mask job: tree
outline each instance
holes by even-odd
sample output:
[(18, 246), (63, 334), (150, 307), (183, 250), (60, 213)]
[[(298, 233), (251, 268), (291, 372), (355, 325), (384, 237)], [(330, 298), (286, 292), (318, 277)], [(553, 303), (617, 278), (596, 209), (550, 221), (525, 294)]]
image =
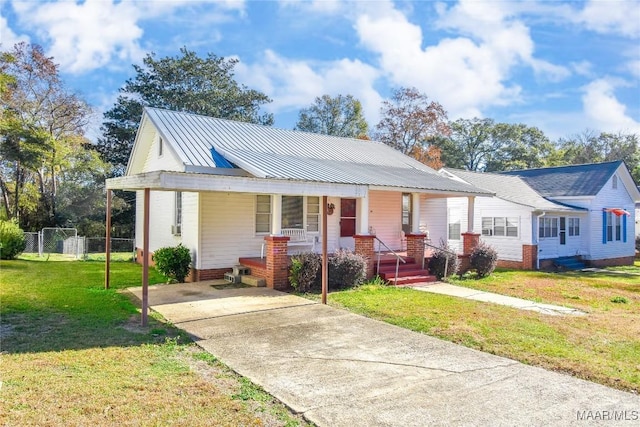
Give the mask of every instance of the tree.
[(604, 132), (600, 133), (590, 130), (586, 130), (581, 133), (567, 138), (563, 138), (558, 141), (558, 149), (560, 153), (559, 157), (562, 164), (576, 164), (591, 163), (623, 160), (629, 169), (636, 182), (640, 182), (640, 139), (637, 134), (611, 133)]
[(498, 171), (533, 168), (547, 166), (547, 158), (553, 155), (555, 150), (553, 145), (540, 129), (522, 124), (495, 123), (492, 119), (472, 118), (474, 119), (459, 119), (451, 124), (451, 136), (446, 139), (441, 138), (432, 142), (442, 150), (442, 158), (446, 166), (474, 171)]
[(440, 163), (438, 150), (430, 149), (429, 142), (438, 137), (448, 135), (450, 131), (447, 118), (447, 113), (439, 103), (429, 100), (427, 95), (421, 93), (415, 88), (401, 88), (395, 90), (390, 100), (384, 101), (381, 110), (382, 119), (376, 126), (375, 139), (387, 144), (404, 153), (420, 160), (425, 158), (425, 153), (430, 153), (426, 160), (431, 161), (433, 155), (437, 157), (433, 163)]
[[(90, 112), (88, 105), (74, 94), (67, 90), (59, 77), (58, 68), (52, 58), (46, 57), (40, 46), (18, 43), (10, 53), (4, 53), (0, 59), (0, 71), (10, 77), (9, 82), (2, 89), (2, 144), (0, 151), (2, 162), (0, 169), (0, 188), (3, 193), (3, 202), (8, 217), (19, 219), (21, 226), (30, 229), (58, 224), (57, 196), (61, 179), (60, 174), (67, 166), (71, 154), (79, 151), (86, 142), (84, 131)], [(33, 199), (34, 191), (38, 193), (37, 203)]]
[(113, 176), (123, 175), (131, 151), (144, 106), (155, 107), (247, 122), (269, 125), (273, 124), (273, 116), (269, 114), (260, 114), (260, 107), (271, 101), (265, 94), (238, 84), (234, 79), (233, 69), (239, 60), (234, 59), (226, 59), (210, 53), (204, 58), (199, 57), (193, 52), (184, 47), (178, 56), (157, 59), (154, 53), (148, 54), (143, 60), (143, 66), (133, 65), (136, 75), (126, 81), (114, 106), (104, 114), (104, 121), (101, 128), (102, 134), (95, 147), (103, 159), (113, 165)]
[(298, 130), (343, 137), (357, 138), (366, 135), (368, 130), (368, 125), (363, 115), (361, 103), (351, 95), (342, 96), (341, 94), (334, 98), (324, 94), (322, 97), (317, 97), (313, 105), (300, 111), (298, 121), (294, 129)]

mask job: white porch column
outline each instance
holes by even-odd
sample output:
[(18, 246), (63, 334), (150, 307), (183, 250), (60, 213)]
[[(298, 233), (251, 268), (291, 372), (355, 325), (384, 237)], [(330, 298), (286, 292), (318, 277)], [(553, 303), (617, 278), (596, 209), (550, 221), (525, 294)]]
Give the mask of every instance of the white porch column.
[(468, 204), (467, 221), (468, 223), (467, 228), (467, 232), (472, 233), (474, 232), (474, 222), (475, 200), (475, 196), (468, 196)]
[(420, 193), (411, 193), (411, 198), (412, 220), (412, 228), (411, 232), (415, 234), (420, 234)]
[(357, 234), (362, 235), (369, 235), (369, 198), (368, 193), (364, 197), (356, 199), (356, 212)]
[(278, 194), (271, 195), (272, 203), (271, 232), (272, 235), (281, 235), (282, 225), (282, 195)]

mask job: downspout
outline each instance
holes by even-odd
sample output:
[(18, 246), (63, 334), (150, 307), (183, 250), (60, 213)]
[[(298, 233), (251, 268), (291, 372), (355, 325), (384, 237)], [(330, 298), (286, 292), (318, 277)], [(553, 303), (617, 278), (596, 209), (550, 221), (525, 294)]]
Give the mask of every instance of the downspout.
[(533, 235), (535, 236), (535, 240), (537, 248), (536, 265), (536, 270), (540, 271), (540, 259), (539, 252), (540, 254), (539, 239), (539, 231), (540, 218), (544, 217), (547, 213), (543, 211), (541, 214), (536, 216), (536, 222), (535, 227), (533, 231)]

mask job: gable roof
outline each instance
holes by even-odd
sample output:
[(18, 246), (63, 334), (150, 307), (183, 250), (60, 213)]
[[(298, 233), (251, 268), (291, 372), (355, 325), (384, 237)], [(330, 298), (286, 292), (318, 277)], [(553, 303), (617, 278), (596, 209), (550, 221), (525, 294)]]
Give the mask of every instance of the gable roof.
[(170, 145), (185, 167), (203, 173), (215, 173), (216, 165), (213, 152), (256, 177), (276, 179), (405, 188), (473, 194), (488, 194), (483, 190), (442, 176), (432, 169), (380, 142), (331, 136), (276, 128), (154, 108), (145, 108), (143, 118), (151, 121), (165, 142)]
[(583, 196), (595, 196), (603, 187), (611, 177), (623, 163), (622, 161), (615, 161), (611, 162), (575, 165), (524, 170), (501, 172), (501, 174), (519, 176), (530, 186), (544, 197)]
[(470, 184), (492, 192), (498, 197), (507, 201), (532, 208), (536, 210), (551, 211), (579, 211), (584, 209), (567, 206), (546, 199), (539, 194), (518, 176), (509, 176), (501, 174), (482, 172), (474, 172), (463, 170), (443, 168), (442, 171), (459, 178)]

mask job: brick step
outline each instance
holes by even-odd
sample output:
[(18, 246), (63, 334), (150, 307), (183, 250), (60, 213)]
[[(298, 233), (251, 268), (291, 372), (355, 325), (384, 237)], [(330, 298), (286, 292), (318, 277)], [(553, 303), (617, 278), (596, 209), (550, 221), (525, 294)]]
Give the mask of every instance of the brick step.
[(388, 283), (391, 285), (399, 286), (408, 285), (416, 283), (433, 282), (437, 281), (436, 277), (432, 275), (418, 275), (416, 276), (398, 277), (397, 281), (395, 281), (391, 278), (387, 279)]
[[(418, 269), (408, 269), (404, 270), (400, 269), (397, 275), (398, 278), (402, 277), (423, 276), (428, 276), (430, 275), (428, 270), (424, 269), (416, 268)], [(378, 275), (382, 278), (386, 280), (392, 280), (393, 277), (396, 277), (396, 273), (394, 269), (393, 271), (389, 271), (379, 272)]]
[(260, 278), (256, 276), (248, 275), (242, 275), (241, 278), (241, 283), (256, 287), (264, 287), (266, 286), (266, 282), (264, 278)]
[[(404, 264), (400, 263), (398, 267), (398, 270), (402, 271), (407, 270), (421, 270), (423, 266), (416, 264), (418, 263), (408, 263)], [(385, 265), (381, 264), (379, 269), (377, 270), (379, 273), (386, 272), (395, 272), (396, 268), (396, 264), (394, 263), (395, 264), (391, 264)]]

